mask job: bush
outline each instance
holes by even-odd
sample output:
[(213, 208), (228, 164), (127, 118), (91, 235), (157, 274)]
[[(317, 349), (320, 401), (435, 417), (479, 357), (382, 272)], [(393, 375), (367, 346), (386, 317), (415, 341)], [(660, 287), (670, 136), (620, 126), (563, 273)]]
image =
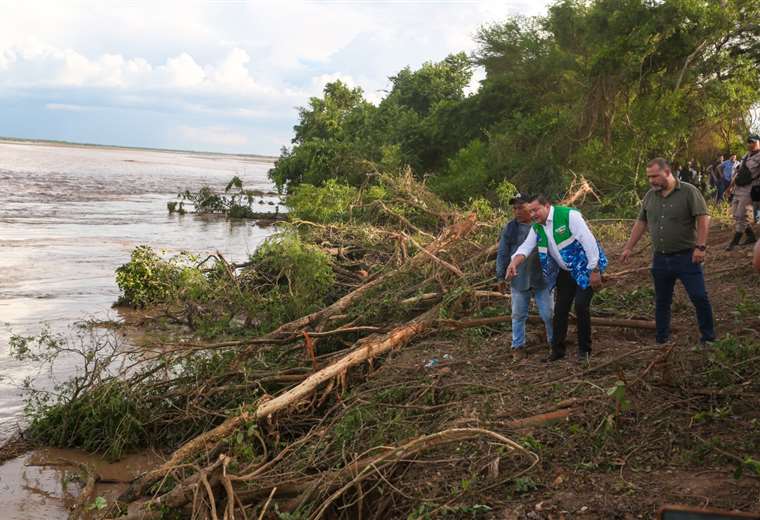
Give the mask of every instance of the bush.
[(264, 242), (251, 257), (251, 266), (243, 273), (244, 287), (257, 293), (251, 300), (253, 307), (252, 312), (258, 315), (259, 319), (266, 318), (264, 328), (273, 328), (282, 323), (292, 320), (316, 310), (323, 305), (323, 301), (335, 282), (331, 257), (316, 246), (304, 243), (296, 234), (286, 233), (271, 238)]
[(116, 283), (122, 293), (118, 303), (135, 307), (143, 307), (153, 304), (167, 302), (174, 298), (183, 283), (193, 282), (189, 285), (193, 291), (197, 292), (201, 283), (202, 273), (196, 268), (190, 265), (194, 259), (191, 255), (184, 253), (169, 260), (163, 260), (150, 246), (142, 245), (133, 250), (129, 262), (116, 269)]
[(477, 216), (479, 221), (489, 221), (495, 216), (495, 212), (492, 206), (488, 200), (482, 197), (477, 197), (469, 201), (468, 210), (475, 213)]
[(133, 250), (129, 262), (116, 269), (116, 283), (122, 293), (118, 303), (139, 307), (143, 307), (149, 304), (166, 300), (173, 290), (177, 281), (177, 274), (172, 266), (159, 257), (149, 246), (141, 245)]
[(496, 191), (496, 196), (499, 203), (503, 208), (509, 207), (509, 201), (520, 193), (515, 185), (509, 181), (504, 180), (497, 186)]
[(96, 332), (86, 327), (78, 326), (73, 337), (66, 337), (61, 334), (54, 335), (46, 328), (37, 336), (10, 336), (9, 353), (13, 358), (26, 364), (48, 365), (52, 374), (60, 355), (65, 355), (66, 362), (77, 368), (68, 380), (61, 382), (51, 379), (52, 389), (33, 389), (31, 377), (25, 380), (26, 404), (25, 412), (31, 421), (24, 436), (33, 441), (59, 447), (76, 447), (102, 454), (115, 460), (128, 451), (145, 445), (147, 437), (144, 427), (147, 408), (138, 404), (137, 397), (125, 381), (110, 376), (123, 364), (123, 351), (118, 337), (108, 332)]
[(329, 179), (320, 188), (310, 184), (302, 184), (294, 188), (293, 192), (287, 196), (286, 201), (292, 218), (321, 223), (346, 221), (349, 216), (351, 206), (357, 200), (358, 192), (356, 188), (339, 183), (333, 179)]
[(26, 434), (29, 439), (49, 445), (66, 448), (73, 447), (80, 448), (93, 453), (102, 453), (107, 459), (116, 460), (128, 452), (145, 446), (147, 442), (146, 432), (144, 427), (145, 419), (142, 415), (143, 408), (131, 395), (127, 383), (112, 379), (76, 396), (64, 396), (52, 403), (33, 399), (27, 407), (27, 415), (32, 419)]

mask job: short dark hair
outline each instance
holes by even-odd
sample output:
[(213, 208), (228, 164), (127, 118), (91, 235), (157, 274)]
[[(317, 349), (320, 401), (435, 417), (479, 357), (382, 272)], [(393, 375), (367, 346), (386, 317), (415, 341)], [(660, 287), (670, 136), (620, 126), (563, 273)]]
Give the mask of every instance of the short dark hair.
[(551, 203), (551, 201), (549, 197), (543, 194), (534, 194), (529, 196), (526, 200), (528, 201), (526, 202), (533, 202), (535, 201), (542, 205), (546, 205)]
[(647, 162), (647, 168), (651, 167), (656, 166), (661, 170), (671, 170), (669, 162), (665, 159), (661, 157), (657, 157)]
[(509, 204), (512, 206), (520, 206), (526, 204), (528, 201), (525, 197), (521, 195), (516, 195), (518, 196), (513, 197), (509, 200)]

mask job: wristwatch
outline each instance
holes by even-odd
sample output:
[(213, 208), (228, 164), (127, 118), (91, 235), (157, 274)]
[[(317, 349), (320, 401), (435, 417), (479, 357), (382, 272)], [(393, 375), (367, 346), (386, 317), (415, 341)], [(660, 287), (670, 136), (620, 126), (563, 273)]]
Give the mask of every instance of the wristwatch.
[(706, 250), (706, 245), (695, 245), (695, 249), (696, 249), (703, 252)]

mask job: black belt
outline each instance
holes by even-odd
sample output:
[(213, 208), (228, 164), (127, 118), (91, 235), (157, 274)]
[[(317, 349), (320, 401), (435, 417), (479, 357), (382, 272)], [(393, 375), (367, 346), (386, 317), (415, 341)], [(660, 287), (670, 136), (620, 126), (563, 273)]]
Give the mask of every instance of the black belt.
[(671, 252), (658, 252), (654, 253), (657, 255), (664, 256), (673, 256), (686, 254), (691, 253), (693, 252), (693, 248), (688, 248), (682, 250)]

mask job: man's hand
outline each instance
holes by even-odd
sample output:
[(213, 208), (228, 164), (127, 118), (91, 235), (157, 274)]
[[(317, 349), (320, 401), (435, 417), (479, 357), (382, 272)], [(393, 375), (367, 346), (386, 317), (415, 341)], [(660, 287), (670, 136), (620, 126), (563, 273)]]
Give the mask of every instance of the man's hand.
[(507, 268), (506, 273), (506, 278), (507, 280), (511, 280), (512, 278), (517, 276), (517, 270), (518, 266), (513, 260), (509, 265)]
[(506, 294), (507, 288), (507, 284), (505, 280), (499, 280), (497, 283), (497, 291), (503, 294)]
[(692, 260), (692, 262), (696, 264), (700, 264), (704, 262), (705, 256), (705, 251), (700, 250), (695, 248), (693, 251)]
[(601, 287), (602, 283), (602, 279), (601, 274), (599, 271), (593, 271), (591, 272), (590, 281), (591, 287), (596, 289), (597, 288)]
[(621, 262), (626, 263), (627, 263), (631, 254), (631, 249), (629, 248), (625, 248), (621, 254), (620, 257)]

